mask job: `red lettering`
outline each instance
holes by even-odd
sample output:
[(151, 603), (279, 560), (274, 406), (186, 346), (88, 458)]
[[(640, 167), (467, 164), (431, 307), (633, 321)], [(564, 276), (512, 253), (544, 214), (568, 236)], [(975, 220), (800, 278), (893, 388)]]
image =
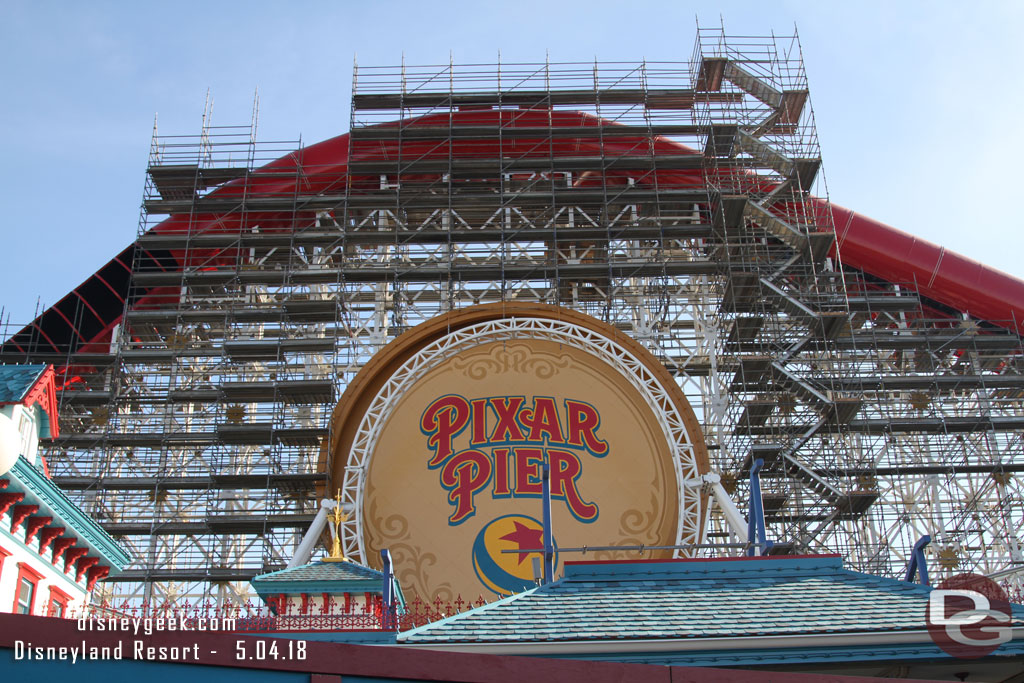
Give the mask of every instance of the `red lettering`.
[(495, 496), (506, 496), (510, 495), (508, 471), (509, 448), (498, 448), (493, 450), (493, 455), (495, 467), (495, 484), (493, 494)]
[(585, 445), (595, 456), (602, 456), (607, 454), (609, 448), (607, 442), (596, 437), (595, 432), (599, 425), (600, 419), (599, 415), (594, 407), (586, 403), (567, 399), (565, 402), (567, 411), (568, 425), (568, 444), (579, 446)]
[(475, 399), (471, 401), (472, 409), (472, 433), (470, 445), (474, 447), (485, 444), (487, 440), (486, 435), (486, 409), (487, 399)]
[(463, 397), (454, 395), (449, 395), (437, 399), (430, 404), (422, 416), (420, 427), (423, 432), (430, 435), (427, 442), (429, 448), (436, 452), (428, 463), (428, 467), (433, 468), (437, 466), (453, 453), (452, 439), (467, 425), (470, 414), (470, 405)]
[[(592, 405), (583, 401), (565, 399), (564, 423), (555, 400), (549, 397), (533, 397), (531, 408), (524, 408), (526, 397), (518, 396), (466, 399), (454, 394), (436, 398), (422, 414), (420, 426), (433, 453), (427, 464), (431, 469), (440, 468), (440, 482), (448, 492), (448, 499), (453, 508), (448, 523), (454, 527), (476, 514), (475, 496), (493, 481), (492, 497), (496, 498), (541, 496), (543, 490), (542, 469), (545, 460), (551, 465), (551, 495), (564, 501), (575, 518), (583, 522), (593, 522), (599, 515), (598, 505), (583, 498), (578, 487), (583, 468), (581, 452), (572, 449), (584, 449), (593, 456), (602, 457), (608, 454), (610, 445), (596, 434), (600, 426), (600, 415)], [(470, 448), (458, 452), (454, 441), (469, 426)], [(539, 446), (496, 447), (510, 444), (528, 442)], [(489, 429), (491, 421), (488, 406), (494, 411), (494, 427)], [(551, 444), (560, 444), (561, 448), (540, 448)], [(484, 453), (484, 445), (493, 446)]]
[(540, 466), (543, 461), (543, 451), (538, 448), (515, 448), (516, 477), (515, 486), (515, 495), (532, 494), (542, 494), (542, 484), (540, 470)]
[(583, 521), (592, 521), (598, 517), (598, 508), (596, 504), (583, 502), (578, 490), (576, 481), (581, 474), (582, 466), (579, 459), (573, 453), (556, 449), (547, 449), (551, 472), (551, 486), (552, 496), (558, 496), (563, 497), (574, 516)]
[(474, 496), (490, 481), (492, 467), (490, 459), (480, 451), (470, 449), (460, 452), (445, 463), (440, 476), (442, 485), (449, 490), (448, 500), (456, 508), (449, 518), (449, 525), (456, 525), (475, 514)]
[(508, 441), (523, 441), (524, 437), (517, 421), (516, 416), (524, 402), (524, 397), (489, 398), (490, 404), (494, 410), (498, 421), (493, 433), (491, 434), (490, 441), (497, 443)]
[(564, 443), (557, 411), (554, 399), (547, 397), (535, 397), (532, 410), (523, 410), (520, 417), (522, 424), (528, 428), (527, 441), (543, 443), (545, 435), (550, 443)]

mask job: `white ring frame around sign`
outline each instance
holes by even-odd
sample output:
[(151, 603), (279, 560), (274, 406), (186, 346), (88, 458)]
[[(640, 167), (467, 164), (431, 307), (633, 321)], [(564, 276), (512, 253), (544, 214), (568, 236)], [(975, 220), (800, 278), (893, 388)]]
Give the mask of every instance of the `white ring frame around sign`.
[[(406, 392), (432, 369), (466, 348), (494, 342), (534, 339), (556, 342), (596, 356), (621, 374), (638, 392), (656, 417), (671, 451), (680, 503), (675, 545), (700, 544), (703, 513), (700, 487), (691, 484), (701, 480), (697, 457), (683, 418), (672, 398), (648, 367), (634, 355), (611, 339), (592, 330), (564, 321), (534, 317), (509, 317), (478, 323), (451, 332), (425, 346), (401, 365), (381, 388), (363, 415), (349, 453), (342, 486), (342, 498), (353, 503), (353, 512), (342, 526), (342, 547), (345, 555), (366, 565), (362, 520), (363, 495), (369, 463), (381, 430)], [(686, 554), (677, 549), (673, 556)]]

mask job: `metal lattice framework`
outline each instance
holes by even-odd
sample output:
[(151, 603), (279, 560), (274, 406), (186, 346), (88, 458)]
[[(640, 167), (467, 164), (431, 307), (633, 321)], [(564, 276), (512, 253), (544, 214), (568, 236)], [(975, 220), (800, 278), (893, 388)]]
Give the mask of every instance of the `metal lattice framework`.
[[(53, 362), (61, 379), (61, 437), (46, 454), (56, 481), (134, 553), (136, 562), (109, 589), (118, 597), (245, 599), (248, 577), (284, 566), (316, 511), (318, 490), (331, 485), (318, 462), (333, 403), (373, 354), (410, 327), (461, 306), (526, 300), (572, 308), (618, 328), (649, 349), (676, 377), (702, 424), (713, 468), (742, 509), (749, 463), (762, 457), (766, 518), (778, 552), (841, 552), (854, 569), (896, 576), (918, 536), (931, 533), (933, 572), (993, 572), (1024, 563), (1019, 534), (1024, 518), (1024, 375), (1017, 321), (973, 318), (929, 296), (934, 284), (873, 272), (870, 260), (852, 261), (849, 239), (837, 252), (833, 209), (817, 191), (821, 157), (796, 37), (734, 38), (700, 29), (692, 59), (677, 63), (440, 65), (356, 68), (349, 134), (310, 147), (256, 140), (255, 127), (203, 127), (200, 136), (154, 136), (138, 241), (3, 346), (3, 362)], [(729, 540), (723, 520), (711, 515), (709, 539)]]

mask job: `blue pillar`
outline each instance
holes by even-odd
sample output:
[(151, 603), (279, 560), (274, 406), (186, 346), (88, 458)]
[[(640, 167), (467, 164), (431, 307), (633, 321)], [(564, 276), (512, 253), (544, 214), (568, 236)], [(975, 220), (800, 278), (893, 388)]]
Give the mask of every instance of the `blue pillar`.
[(551, 510), (550, 466), (546, 456), (542, 472), (543, 537), (544, 549), (543, 568), (545, 585), (553, 581), (554, 567), (554, 555)]
[(767, 543), (763, 504), (759, 475), (764, 464), (763, 459), (757, 458), (750, 469), (750, 486), (748, 510), (748, 542), (750, 546), (745, 553), (749, 556), (758, 556), (765, 553), (769, 544)]
[(916, 573), (920, 578), (920, 584), (926, 586), (930, 585), (928, 576), (926, 560), (924, 553), (924, 549), (930, 544), (931, 539), (931, 535), (924, 535), (916, 542), (912, 552), (911, 558), (908, 564), (904, 580), (908, 582), (913, 582)]

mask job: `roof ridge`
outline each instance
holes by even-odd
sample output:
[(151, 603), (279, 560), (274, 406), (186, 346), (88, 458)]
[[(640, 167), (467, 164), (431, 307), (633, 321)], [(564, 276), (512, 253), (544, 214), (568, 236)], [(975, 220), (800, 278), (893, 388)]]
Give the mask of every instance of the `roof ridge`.
[[(32, 363), (30, 364), (0, 364), (0, 377), (5, 374), (10, 377), (4, 377), (1, 381), (6, 381), (17, 378), (18, 375), (24, 373), (26, 378), (18, 382), (25, 381), (24, 385), (19, 389), (20, 393), (12, 400), (6, 400), (0, 397), (0, 403), (19, 403), (23, 401), (45, 373), (49, 365), (45, 364)], [(36, 369), (29, 382), (27, 375), (24, 371), (28, 369)], [(9, 370), (9, 372), (5, 373), (4, 370)]]
[(133, 559), (133, 555), (101, 525), (98, 521), (72, 501), (64, 491), (34, 466), (20, 457), (9, 472), (21, 486), (38, 498), (66, 523), (73, 524), (79, 538), (90, 545), (120, 572)]
[(769, 563), (753, 562), (718, 563), (713, 561), (683, 563), (667, 560), (661, 563), (636, 564), (626, 561), (620, 563), (573, 565), (563, 579), (570, 582), (584, 582), (596, 580), (611, 581), (617, 580), (630, 581), (644, 580), (652, 578), (687, 580), (714, 580), (726, 577), (738, 578), (749, 576), (775, 577), (790, 576), (834, 576), (845, 570), (840, 556), (823, 556), (811, 558), (804, 557)]
[(406, 636), (413, 637), (433, 628), (445, 626), (453, 620), (466, 617), (471, 614), (479, 614), (503, 606), (532, 595), (561, 581), (561, 579), (552, 583), (526, 590), (486, 604), (472, 608), (464, 612), (460, 612), (436, 621), (399, 633), (397, 637), (400, 643)]
[(329, 566), (333, 565), (346, 568), (354, 568), (361, 572), (368, 573), (372, 576), (365, 577), (377, 579), (384, 576), (383, 572), (347, 559), (340, 562), (329, 562), (322, 559), (318, 559), (293, 567), (288, 567), (255, 576), (253, 580), (261, 581), (290, 572), (304, 569), (314, 565), (319, 566)]

